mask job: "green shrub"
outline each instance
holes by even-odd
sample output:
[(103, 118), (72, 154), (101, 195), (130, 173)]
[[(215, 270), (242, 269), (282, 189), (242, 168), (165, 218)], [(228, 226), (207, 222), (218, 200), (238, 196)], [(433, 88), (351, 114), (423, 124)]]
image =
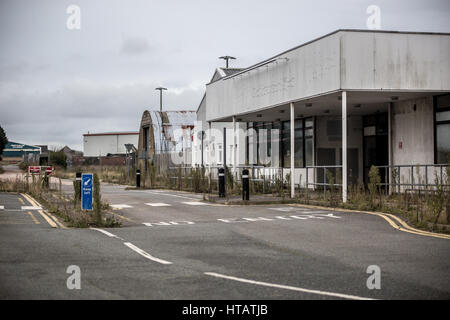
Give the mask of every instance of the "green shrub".
[(372, 208), (376, 208), (375, 201), (377, 194), (380, 194), (380, 187), (381, 179), (380, 175), (379, 170), (376, 166), (371, 166), (369, 173), (369, 181), (368, 186), (370, 197), (370, 203)]

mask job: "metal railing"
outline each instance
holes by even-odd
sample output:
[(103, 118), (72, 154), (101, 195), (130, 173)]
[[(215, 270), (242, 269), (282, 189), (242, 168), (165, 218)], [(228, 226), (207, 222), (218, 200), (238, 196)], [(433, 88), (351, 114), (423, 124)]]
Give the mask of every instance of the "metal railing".
[[(379, 184), (385, 188), (385, 192), (396, 191), (399, 193), (402, 191), (409, 192), (422, 191), (435, 188), (439, 184), (446, 188), (450, 187), (448, 183), (448, 178), (447, 173), (450, 167), (450, 164), (418, 164), (414, 165), (395, 165), (375, 166), (384, 171), (384, 181)], [(430, 168), (432, 169), (431, 173), (434, 179), (430, 181)], [(407, 169), (407, 176), (402, 175), (402, 168), (404, 173)]]
[[(338, 183), (338, 169), (342, 169), (342, 165), (329, 165), (325, 166), (306, 166), (306, 177), (305, 186), (307, 191), (311, 185), (315, 191), (317, 186), (322, 187), (325, 194), (327, 187), (333, 186), (336, 187), (342, 187), (342, 183)], [(334, 183), (332, 184), (326, 181), (328, 180), (327, 171), (333, 175)], [(323, 177), (316, 179), (322, 182), (317, 182), (315, 178), (319, 176), (318, 172), (322, 173)], [(313, 170), (312, 175), (312, 182), (309, 181), (310, 172), (311, 168)]]
[[(256, 182), (262, 183), (263, 194), (266, 192), (266, 187), (271, 188), (282, 177), (288, 172), (290, 172), (290, 168), (272, 167), (267, 167), (259, 165), (240, 165), (235, 167), (236, 171), (232, 165), (227, 165), (228, 170), (233, 176), (235, 182), (241, 182), (242, 170), (246, 169), (249, 170), (249, 180), (254, 188)], [(192, 170), (204, 169), (204, 173), (207, 178), (209, 184), (218, 182), (218, 169), (223, 167), (223, 165), (207, 165), (203, 166), (185, 166), (169, 167), (169, 179), (176, 181), (180, 178), (180, 169), (181, 171), (181, 179), (193, 180), (190, 174)]]
[[(414, 165), (393, 165), (375, 166), (379, 171), (381, 175), (381, 181), (378, 185), (382, 187), (386, 194), (395, 191), (399, 193), (403, 191), (406, 192), (420, 192), (426, 190), (435, 189), (438, 183), (446, 188), (450, 187), (449, 181), (447, 173), (450, 168), (450, 164), (416, 164)], [(338, 169), (342, 170), (342, 165), (329, 165), (327, 166), (306, 166), (306, 177), (305, 188), (311, 187), (315, 190), (322, 187), (324, 191), (332, 185), (328, 182), (327, 171), (332, 173), (334, 180), (333, 186), (338, 187), (343, 187), (338, 178)], [(434, 180), (429, 179), (431, 174)], [(313, 171), (311, 180), (311, 170)], [(405, 171), (407, 171), (405, 176)]]
[[(450, 190), (449, 179), (446, 174), (450, 168), (450, 164), (417, 164), (415, 165), (394, 165), (376, 166), (379, 170), (382, 181), (378, 184), (383, 190), (387, 194), (391, 192), (417, 192), (436, 189), (437, 183)], [(306, 170), (306, 179), (297, 183), (295, 187), (300, 189), (302, 185), (307, 189), (322, 190), (325, 192), (331, 187), (342, 187), (342, 165), (327, 165), (325, 166), (308, 166), (301, 168)], [(271, 187), (281, 179), (284, 181), (285, 175), (291, 172), (290, 168), (274, 167), (269, 167), (254, 165), (245, 165), (237, 166), (235, 171), (232, 165), (226, 165), (238, 183), (241, 179), (241, 174), (243, 169), (249, 169), (249, 178), (252, 184), (258, 182), (262, 183), (263, 193), (267, 187)], [(189, 172), (197, 168), (202, 169), (200, 166), (185, 166), (181, 167), (169, 167), (169, 178), (178, 180), (179, 176), (177, 170), (182, 170), (182, 179), (192, 179)], [(221, 165), (208, 165), (203, 167), (205, 175), (208, 179), (209, 184), (213, 183), (218, 181), (218, 169), (224, 167)], [(330, 184), (329, 178), (330, 173), (333, 178), (334, 182)]]

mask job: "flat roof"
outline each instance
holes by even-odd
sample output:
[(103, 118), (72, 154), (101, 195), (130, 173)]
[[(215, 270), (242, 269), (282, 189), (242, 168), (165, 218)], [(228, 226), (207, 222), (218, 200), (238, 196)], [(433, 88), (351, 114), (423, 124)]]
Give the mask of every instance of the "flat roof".
[[(314, 39), (306, 42), (290, 49), (284, 51), (272, 57), (252, 65), (246, 68), (242, 68), (242, 70), (230, 75), (228, 75), (217, 80), (225, 80), (231, 78), (261, 65), (282, 55), (317, 41), (330, 36), (336, 33), (341, 32), (349, 32), (372, 33), (386, 33), (409, 34), (415, 34), (438, 35), (450, 35), (450, 33), (438, 32), (423, 32), (405, 31), (383, 30), (378, 30), (356, 29), (339, 29), (334, 31)], [(205, 84), (208, 86), (216, 81)]]
[(83, 136), (100, 136), (117, 135), (139, 135), (139, 132), (106, 132), (102, 133), (91, 133), (83, 134)]

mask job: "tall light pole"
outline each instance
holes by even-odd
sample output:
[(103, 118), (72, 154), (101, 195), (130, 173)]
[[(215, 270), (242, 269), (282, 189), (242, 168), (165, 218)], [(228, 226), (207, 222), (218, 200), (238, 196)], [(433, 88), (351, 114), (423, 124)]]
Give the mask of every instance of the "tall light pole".
[(163, 90), (167, 90), (167, 88), (162, 87), (159, 87), (155, 88), (155, 90), (159, 90), (160, 92), (160, 112), (162, 112), (162, 92)]
[(229, 67), (229, 60), (234, 60), (237, 58), (230, 56), (222, 56), (218, 58), (221, 59), (222, 59), (226, 61), (226, 69), (230, 68)]

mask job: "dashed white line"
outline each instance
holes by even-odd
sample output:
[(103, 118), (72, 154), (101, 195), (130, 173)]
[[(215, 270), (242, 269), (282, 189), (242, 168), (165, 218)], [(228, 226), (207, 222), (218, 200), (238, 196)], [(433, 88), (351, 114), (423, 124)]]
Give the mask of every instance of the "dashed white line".
[(209, 205), (206, 203), (197, 201), (194, 201), (190, 202), (181, 202), (184, 204), (196, 206), (205, 205)]
[(4, 206), (1, 205), (0, 208), (0, 210), (4, 210)]
[(251, 284), (263, 286), (289, 290), (302, 292), (312, 294), (322, 295), (326, 296), (330, 296), (338, 298), (357, 300), (373, 300), (375, 299), (345, 294), (324, 291), (307, 289), (303, 288), (276, 284), (258, 281), (250, 280), (242, 278), (234, 277), (220, 274), (211, 272), (205, 272), (204, 274), (215, 277), (220, 278)]
[(145, 203), (146, 205), (156, 207), (171, 206), (171, 204), (163, 203)]
[(110, 207), (112, 207), (114, 209), (121, 209), (128, 208), (132, 208), (134, 207), (126, 204), (113, 204), (115, 205), (110, 205)]
[(109, 232), (102, 229), (96, 228), (90, 228), (90, 229), (98, 231), (108, 236), (109, 237), (116, 238), (122, 240), (123, 240), (123, 239)]
[(199, 199), (195, 198), (179, 195), (165, 193), (159, 192), (148, 192), (146, 193), (151, 193), (161, 195), (176, 197), (181, 198), (192, 200), (197, 200)]
[(162, 221), (160, 222), (155, 222), (149, 223), (150, 222), (145, 222), (142, 224), (149, 227), (156, 226), (163, 226), (182, 225), (192, 225), (196, 223), (189, 221), (172, 221), (166, 222)]
[(129, 242), (125, 242), (124, 245), (125, 245), (131, 249), (144, 257), (148, 259), (159, 263), (168, 265), (173, 263), (171, 262), (154, 257), (148, 253)]
[(36, 206), (21, 206), (21, 209), (24, 210), (42, 210), (42, 207)]

